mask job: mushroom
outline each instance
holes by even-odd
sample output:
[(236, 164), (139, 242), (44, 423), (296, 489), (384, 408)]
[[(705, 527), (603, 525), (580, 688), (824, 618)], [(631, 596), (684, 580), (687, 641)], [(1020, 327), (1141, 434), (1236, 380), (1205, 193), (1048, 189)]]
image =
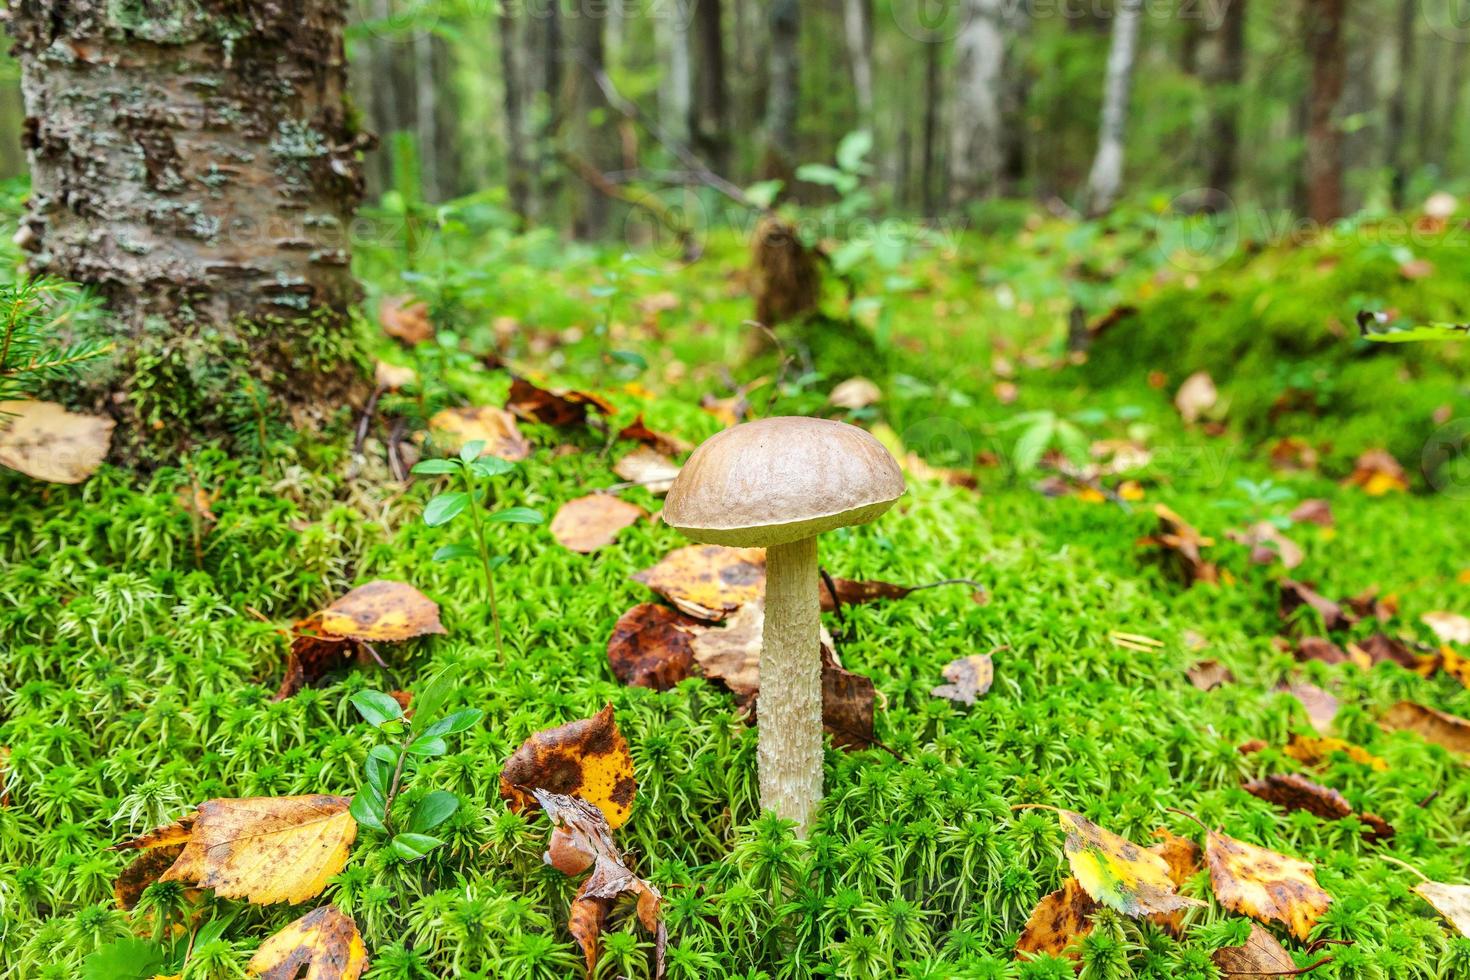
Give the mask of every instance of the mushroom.
[(701, 444), (685, 463), (667, 496), (662, 520), (695, 542), (766, 549), (766, 593), (757, 713), (759, 782), (762, 807), (794, 822), (804, 837), (821, 796), (823, 751), (819, 579), (817, 536), (827, 530), (870, 522), (885, 512), (904, 493), (904, 478), (893, 456), (868, 432), (843, 422), (803, 417), (775, 417), (727, 428)]

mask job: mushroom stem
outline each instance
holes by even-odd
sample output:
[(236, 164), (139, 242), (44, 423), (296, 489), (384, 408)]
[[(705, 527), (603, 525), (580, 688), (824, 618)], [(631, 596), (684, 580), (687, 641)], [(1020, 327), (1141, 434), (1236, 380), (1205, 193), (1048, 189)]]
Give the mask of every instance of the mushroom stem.
[(766, 557), (766, 599), (757, 711), (759, 735), (758, 757), (761, 806), (797, 823), (797, 835), (805, 837), (822, 794), (823, 750), (819, 583), (816, 536), (768, 547)]

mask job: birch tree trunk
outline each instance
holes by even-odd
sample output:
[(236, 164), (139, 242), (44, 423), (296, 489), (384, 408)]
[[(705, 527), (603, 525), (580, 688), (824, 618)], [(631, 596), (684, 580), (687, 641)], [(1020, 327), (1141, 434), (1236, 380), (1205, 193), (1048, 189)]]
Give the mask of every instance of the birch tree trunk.
[(688, 145), (692, 103), (692, 77), (690, 59), (690, 19), (692, 15), (692, 0), (675, 0), (667, 5), (665, 14), (655, 19), (655, 37), (664, 65), (658, 84), (658, 103), (660, 127), (670, 138), (684, 145)]
[(1306, 19), (1306, 46), (1312, 69), (1307, 104), (1307, 122), (1304, 172), (1307, 212), (1313, 221), (1324, 225), (1342, 216), (1342, 137), (1335, 116), (1345, 83), (1346, 53), (1343, 34), (1347, 0), (1307, 0)]
[(690, 128), (692, 148), (716, 174), (725, 175), (729, 168), (729, 115), (725, 71), (721, 5), (720, 0), (693, 0), (692, 40), (696, 56), (693, 63), (694, 95)]
[(951, 105), (949, 169), (949, 191), (951, 202), (957, 204), (973, 199), (994, 196), (998, 191), (997, 180), (1003, 159), (1002, 114), (1001, 110), (1005, 41), (1002, 19), (1004, 0), (969, 0), (965, 23), (955, 40), (955, 84)]
[(769, 13), (770, 43), (768, 65), (769, 84), (766, 103), (765, 126), (767, 142), (762, 174), (768, 179), (790, 180), (796, 164), (796, 129), (799, 105), (800, 66), (799, 62), (800, 10), (799, 0), (773, 0)]
[(530, 218), (530, 170), (527, 146), (528, 133), (526, 125), (525, 71), (521, 48), (522, 36), (517, 24), (514, 8), (510, 3), (502, 3), (498, 14), (500, 63), (504, 111), (506, 158), (506, 177), (508, 198), (512, 211), (524, 222)]
[(200, 432), (219, 422), (220, 401), (236, 394), (241, 379), (222, 377), (236, 367), (249, 372), (299, 424), (321, 417), (361, 381), (351, 366), (347, 313), (359, 292), (349, 269), (348, 226), (363, 189), (359, 151), (369, 139), (354, 132), (345, 112), (344, 0), (266, 0), (246, 5), (230, 0), (10, 0), (8, 26), (21, 65), (32, 192), (19, 237), (33, 268), (90, 284), (115, 314), (108, 323), (119, 349), (98, 402), (145, 429)]
[(873, 124), (874, 97), (873, 80), (872, 45), (868, 0), (843, 0), (843, 16), (845, 41), (851, 70), (860, 128), (870, 128)]
[(1127, 112), (1141, 18), (1141, 0), (1119, 0), (1114, 15), (1106, 73), (1098, 147), (1087, 182), (1084, 211), (1091, 216), (1099, 216), (1111, 209), (1121, 190), (1123, 173)]
[(1245, 26), (1248, 0), (1224, 0), (1222, 19), (1218, 27), (1218, 44), (1210, 75), (1210, 96), (1208, 186), (1222, 194), (1229, 195), (1234, 190), (1237, 178), (1240, 107), (1245, 66)]

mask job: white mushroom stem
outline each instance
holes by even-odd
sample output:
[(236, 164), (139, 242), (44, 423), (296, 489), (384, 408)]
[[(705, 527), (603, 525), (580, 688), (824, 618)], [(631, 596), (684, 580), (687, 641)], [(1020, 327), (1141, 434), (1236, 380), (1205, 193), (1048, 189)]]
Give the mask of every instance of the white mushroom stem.
[(766, 598), (757, 711), (759, 744), (758, 752), (761, 805), (784, 819), (795, 820), (798, 835), (805, 837), (822, 794), (823, 756), (819, 575), (816, 536), (769, 547), (766, 556)]

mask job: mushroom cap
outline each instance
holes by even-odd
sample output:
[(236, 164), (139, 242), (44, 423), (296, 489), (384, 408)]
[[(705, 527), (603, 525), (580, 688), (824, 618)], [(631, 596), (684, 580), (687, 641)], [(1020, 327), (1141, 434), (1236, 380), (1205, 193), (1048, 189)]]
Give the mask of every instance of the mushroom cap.
[(667, 496), (662, 519), (695, 542), (747, 547), (766, 547), (801, 540), (835, 528), (869, 522), (884, 513), (905, 491), (904, 477), (894, 457), (867, 431), (846, 423), (809, 417), (773, 417), (728, 428), (702, 443), (683, 466)]

